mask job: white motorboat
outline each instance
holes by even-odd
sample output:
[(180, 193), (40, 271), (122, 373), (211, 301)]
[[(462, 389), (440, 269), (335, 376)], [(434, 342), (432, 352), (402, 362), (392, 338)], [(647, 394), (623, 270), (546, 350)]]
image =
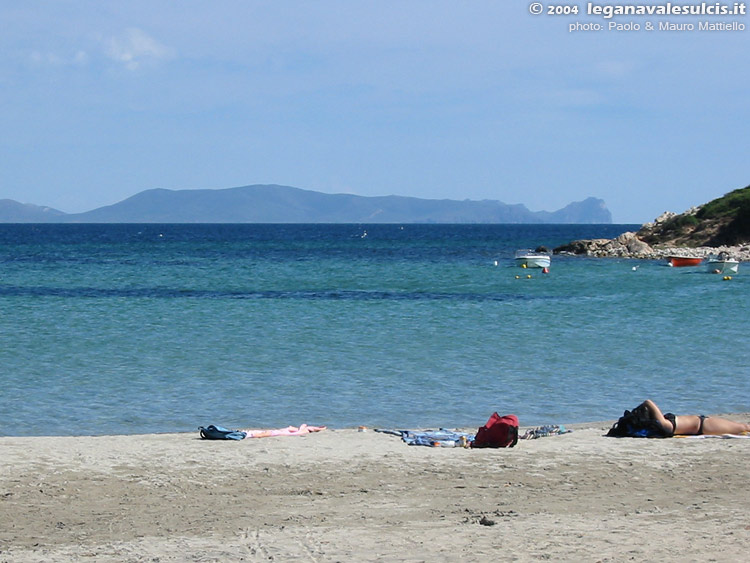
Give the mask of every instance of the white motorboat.
[(708, 271), (712, 273), (723, 274), (738, 274), (739, 262), (740, 261), (730, 258), (727, 252), (722, 252), (717, 255), (709, 255), (706, 261)]
[(551, 261), (551, 257), (549, 253), (541, 250), (522, 249), (515, 252), (515, 261), (518, 266), (525, 268), (549, 268)]

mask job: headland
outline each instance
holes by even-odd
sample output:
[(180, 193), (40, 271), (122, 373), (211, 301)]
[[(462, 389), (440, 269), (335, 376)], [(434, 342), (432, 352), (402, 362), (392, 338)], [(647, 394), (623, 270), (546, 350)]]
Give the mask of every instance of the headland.
[(674, 255), (688, 257), (705, 258), (711, 254), (725, 253), (735, 260), (750, 261), (750, 186), (730, 192), (722, 197), (702, 205), (691, 208), (680, 214), (667, 211), (651, 222), (643, 224), (637, 232), (626, 232), (613, 239), (599, 239), (577, 240), (554, 249), (555, 254), (568, 254), (607, 257), (650, 259), (666, 258)]

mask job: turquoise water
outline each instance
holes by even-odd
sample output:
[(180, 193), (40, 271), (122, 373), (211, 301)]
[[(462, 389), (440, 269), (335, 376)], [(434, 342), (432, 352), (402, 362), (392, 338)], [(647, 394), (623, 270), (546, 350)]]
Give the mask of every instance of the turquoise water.
[(658, 262), (554, 256), (549, 275), (513, 266), (513, 250), (543, 244), (551, 247), (579, 238), (612, 237), (635, 227), (624, 225), (423, 225), (0, 225), (0, 410), (3, 435), (63, 435), (190, 431), (210, 423), (233, 427), (275, 427), (304, 423), (341, 427), (472, 427), (481, 425), (493, 411), (517, 414), (524, 425), (612, 419), (647, 396), (674, 412), (750, 411), (749, 351), (750, 279), (742, 270), (729, 282), (700, 268), (669, 268)]

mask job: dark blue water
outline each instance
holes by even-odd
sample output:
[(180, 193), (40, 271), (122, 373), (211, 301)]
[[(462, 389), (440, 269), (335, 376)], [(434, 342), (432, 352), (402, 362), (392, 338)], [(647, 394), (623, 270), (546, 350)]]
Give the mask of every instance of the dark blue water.
[(0, 411), (8, 422), (0, 431), (9, 435), (126, 433), (190, 431), (209, 422), (238, 427), (274, 427), (305, 422), (340, 427), (363, 425), (397, 427), (478, 426), (495, 410), (518, 413), (523, 425), (613, 419), (648, 395), (672, 411), (750, 411), (748, 384), (748, 280), (741, 271), (731, 282), (697, 268), (664, 268), (663, 263), (554, 256), (549, 274), (517, 268), (511, 259), (516, 248), (559, 245), (580, 238), (610, 238), (637, 226), (611, 225), (0, 225)]

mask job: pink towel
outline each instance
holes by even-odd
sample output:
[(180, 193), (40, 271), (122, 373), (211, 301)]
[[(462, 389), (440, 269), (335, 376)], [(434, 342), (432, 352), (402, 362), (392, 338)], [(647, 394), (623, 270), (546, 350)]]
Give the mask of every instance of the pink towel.
[(308, 426), (307, 424), (303, 424), (298, 427), (290, 426), (280, 429), (248, 429), (243, 431), (247, 433), (247, 438), (256, 438), (278, 436), (299, 436), (321, 431), (327, 428), (324, 426)]

